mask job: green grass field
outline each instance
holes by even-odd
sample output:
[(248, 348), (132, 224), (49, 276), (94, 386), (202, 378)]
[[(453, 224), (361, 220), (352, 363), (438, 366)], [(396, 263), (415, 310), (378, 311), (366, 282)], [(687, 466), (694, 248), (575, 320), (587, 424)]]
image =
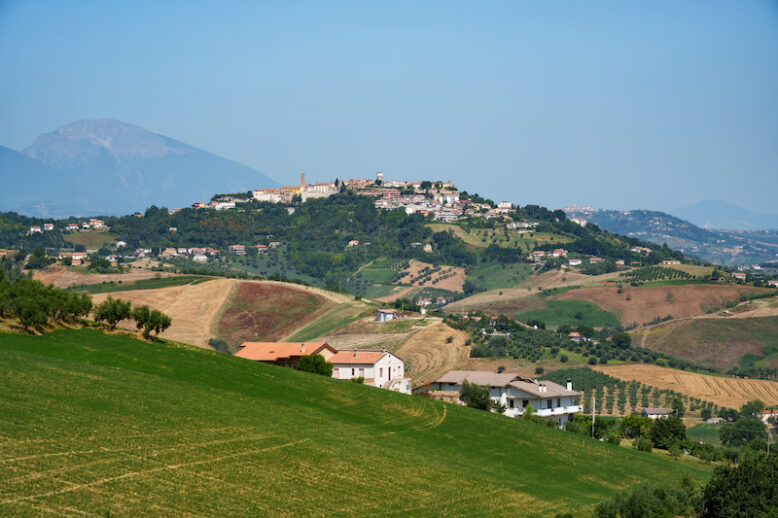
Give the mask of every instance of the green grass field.
[(88, 249), (96, 249), (113, 244), (118, 236), (109, 232), (102, 232), (91, 230), (65, 234), (63, 237), (65, 241), (75, 245), (82, 245)]
[(0, 387), (0, 516), (68, 515), (109, 516), (165, 515), (170, 516), (358, 516), (552, 516), (565, 510), (584, 516), (616, 491), (643, 483), (674, 483), (685, 473), (700, 481), (709, 478), (712, 469), (698, 462), (677, 462), (503, 416), (263, 364), (178, 344), (146, 343), (93, 330), (60, 330), (41, 336), (0, 334), (0, 362), (3, 366)]
[(128, 283), (106, 282), (98, 284), (84, 285), (71, 288), (68, 291), (83, 291), (91, 294), (138, 290), (154, 289), (193, 284), (199, 284), (212, 279), (204, 276), (183, 275), (185, 276), (168, 277), (156, 279), (144, 279)]
[(721, 442), (719, 438), (719, 425), (704, 423), (699, 423), (687, 430), (687, 435), (690, 440), (712, 444), (716, 446), (720, 446)]
[(516, 318), (524, 323), (533, 320), (539, 320), (550, 326), (570, 325), (569, 326), (587, 325), (595, 327), (616, 327), (620, 325), (617, 317), (612, 313), (603, 310), (596, 305), (588, 301), (569, 299), (552, 299), (546, 300), (547, 308), (532, 310), (518, 314)]
[(290, 341), (308, 341), (313, 340), (369, 314), (373, 314), (373, 310), (360, 302), (354, 302), (337, 306), (310, 324), (296, 332), (287, 339)]
[(510, 288), (515, 286), (526, 278), (532, 271), (532, 266), (527, 264), (519, 263), (503, 265), (493, 262), (485, 263), (479, 262), (468, 269), (468, 273), (465, 278), (478, 286), (479, 291), (485, 291), (503, 288)]

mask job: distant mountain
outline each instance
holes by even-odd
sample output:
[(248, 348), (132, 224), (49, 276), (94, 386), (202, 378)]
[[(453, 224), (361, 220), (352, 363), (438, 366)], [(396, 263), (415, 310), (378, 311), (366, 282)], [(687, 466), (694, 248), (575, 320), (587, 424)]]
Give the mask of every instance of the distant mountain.
[(703, 229), (690, 222), (660, 211), (638, 210), (620, 211), (573, 207), (569, 207), (564, 210), (568, 216), (582, 218), (608, 231), (648, 241), (661, 245), (666, 244), (671, 248), (713, 263), (728, 265), (758, 263), (778, 260), (778, 231), (740, 231)]
[(687, 207), (674, 210), (674, 215), (692, 222), (699, 226), (706, 228), (734, 230), (765, 230), (778, 229), (778, 214), (764, 214), (756, 212), (719, 200), (702, 201)]
[(143, 210), (151, 205), (174, 207), (187, 206), (195, 201), (205, 201), (217, 192), (242, 192), (261, 187), (276, 187), (277, 183), (263, 174), (247, 166), (223, 158), (165, 136), (150, 132), (140, 127), (111, 119), (79, 121), (40, 136), (21, 153), (5, 148), (0, 149), (0, 171), (12, 181), (0, 198), (0, 210), (11, 210), (30, 215), (51, 217), (88, 214), (123, 214)]

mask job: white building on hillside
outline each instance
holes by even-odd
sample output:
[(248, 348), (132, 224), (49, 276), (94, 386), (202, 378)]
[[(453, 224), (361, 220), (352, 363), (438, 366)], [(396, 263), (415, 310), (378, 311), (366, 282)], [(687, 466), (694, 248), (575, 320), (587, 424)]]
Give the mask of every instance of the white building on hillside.
[(416, 389), (415, 393), (429, 396), (436, 399), (463, 404), (459, 399), (459, 392), (465, 380), (478, 385), (490, 387), (490, 394), (492, 401), (500, 403), (506, 407), (504, 414), (511, 417), (521, 417), (528, 406), (532, 406), (535, 416), (552, 419), (561, 427), (566, 422), (572, 419), (574, 414), (582, 411), (581, 405), (575, 404), (575, 398), (581, 394), (572, 389), (572, 382), (568, 380), (566, 388), (550, 381), (540, 381), (523, 378), (515, 374), (478, 371), (450, 371), (435, 381)]
[(404, 363), (401, 359), (386, 351), (354, 350), (340, 350), (326, 361), (333, 365), (333, 378), (340, 379), (364, 378), (364, 384), (396, 391), (407, 394), (411, 394), (411, 378), (404, 378)]

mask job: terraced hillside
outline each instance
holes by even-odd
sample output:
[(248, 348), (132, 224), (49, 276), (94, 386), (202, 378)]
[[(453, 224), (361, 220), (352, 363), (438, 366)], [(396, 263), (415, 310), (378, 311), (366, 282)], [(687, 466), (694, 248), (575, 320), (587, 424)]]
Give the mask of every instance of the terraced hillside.
[(3, 379), (0, 394), (0, 514), (10, 516), (70, 515), (105, 516), (171, 515), (186, 516), (290, 515), (429, 516), (438, 515), (551, 516), (563, 511), (588, 515), (596, 503), (621, 489), (642, 483), (675, 482), (685, 473), (701, 481), (709, 477), (710, 468), (695, 461), (677, 462), (537, 425), (484, 412), (249, 361), (183, 345), (148, 343), (90, 330), (61, 330), (41, 336), (1, 335), (0, 344)]

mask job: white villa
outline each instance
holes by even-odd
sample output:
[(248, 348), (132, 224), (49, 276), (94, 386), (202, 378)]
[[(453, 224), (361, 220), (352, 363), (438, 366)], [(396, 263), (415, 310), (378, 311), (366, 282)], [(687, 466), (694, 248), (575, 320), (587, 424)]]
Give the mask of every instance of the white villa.
[(370, 350), (355, 350), (340, 350), (326, 361), (333, 365), (333, 378), (341, 379), (364, 378), (364, 384), (387, 389), (411, 395), (411, 378), (404, 377), (404, 361), (385, 350), (380, 351)]
[(580, 392), (572, 390), (572, 382), (568, 379), (566, 388), (549, 381), (541, 381), (523, 378), (515, 374), (478, 371), (450, 371), (435, 381), (416, 389), (415, 393), (428, 396), (435, 399), (463, 404), (459, 399), (459, 392), (465, 380), (483, 386), (489, 386), (492, 401), (500, 403), (506, 407), (504, 414), (511, 417), (521, 417), (528, 406), (532, 406), (535, 416), (552, 419), (561, 427), (577, 413), (582, 412), (582, 406), (574, 403), (575, 397), (580, 396)]

